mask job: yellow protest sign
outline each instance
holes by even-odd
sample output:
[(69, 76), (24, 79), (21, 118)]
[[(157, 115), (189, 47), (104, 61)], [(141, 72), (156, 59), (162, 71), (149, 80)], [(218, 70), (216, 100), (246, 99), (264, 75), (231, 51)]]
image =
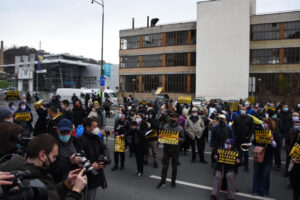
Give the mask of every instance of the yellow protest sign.
[(30, 119), (30, 112), (18, 112), (20, 113), (15, 113), (15, 116), (18, 121), (29, 121)]
[(217, 153), (218, 155), (218, 163), (233, 165), (235, 165), (236, 160), (239, 154), (239, 153), (235, 151), (222, 149), (218, 149)]
[(251, 104), (254, 104), (255, 102), (255, 97), (254, 96), (251, 96), (245, 100)]
[(295, 143), (289, 155), (290, 155), (291, 158), (296, 158), (294, 159), (300, 160), (300, 144), (296, 143)]
[(160, 94), (163, 88), (162, 87), (158, 87), (155, 93), (155, 95)]
[(116, 136), (115, 140), (114, 151), (117, 152), (125, 152), (125, 137), (121, 138), (121, 136)]
[(265, 108), (267, 112), (269, 109), (275, 111), (275, 107), (267, 106)]
[(230, 110), (237, 111), (239, 110), (239, 102), (229, 102)]
[(158, 139), (159, 144), (160, 143), (169, 144), (178, 145), (179, 132), (177, 131), (172, 131), (160, 130), (159, 133), (160, 136), (162, 137)]
[(6, 95), (6, 99), (9, 100), (19, 100), (20, 98), (20, 91), (7, 91)]
[(157, 137), (157, 130), (154, 129), (152, 130), (151, 131), (149, 134), (145, 135), (146, 140), (147, 139)]
[(178, 99), (178, 103), (181, 104), (190, 104), (192, 100), (191, 97), (192, 96), (179, 96)]
[(262, 144), (271, 144), (271, 130), (255, 130), (255, 139), (257, 143)]

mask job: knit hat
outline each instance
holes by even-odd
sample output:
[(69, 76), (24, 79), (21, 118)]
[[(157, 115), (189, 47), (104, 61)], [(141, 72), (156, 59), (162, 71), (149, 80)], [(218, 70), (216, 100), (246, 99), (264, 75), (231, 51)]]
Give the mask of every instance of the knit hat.
[(2, 106), (1, 108), (0, 106), (0, 122), (4, 120), (4, 119), (9, 117), (11, 115), (11, 111), (7, 108)]

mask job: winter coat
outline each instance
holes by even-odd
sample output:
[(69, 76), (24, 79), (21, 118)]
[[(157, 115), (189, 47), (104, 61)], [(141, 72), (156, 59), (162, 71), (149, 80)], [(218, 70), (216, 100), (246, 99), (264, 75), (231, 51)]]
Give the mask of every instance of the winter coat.
[(236, 142), (241, 143), (250, 142), (251, 135), (254, 133), (255, 126), (254, 123), (253, 118), (247, 115), (240, 115), (236, 117), (235, 116), (232, 127), (235, 134), (235, 135)]
[(185, 131), (189, 137), (190, 139), (194, 140), (196, 138), (200, 139), (202, 137), (205, 126), (204, 127), (204, 122), (200, 116), (193, 117), (195, 116), (188, 116), (185, 122)]
[(87, 116), (86, 110), (81, 107), (77, 108), (76, 106), (75, 109), (74, 107), (72, 111), (73, 113), (73, 123), (76, 125), (82, 124), (83, 123), (83, 119)]
[(41, 108), (37, 109), (36, 111), (39, 117), (34, 127), (34, 130), (33, 135), (36, 136), (40, 134), (47, 133), (48, 118), (47, 120), (48, 111)]
[(177, 123), (178, 124), (173, 124), (169, 123), (164, 126), (163, 130), (170, 131), (177, 131), (179, 132), (179, 136), (180, 140), (178, 144), (179, 145), (168, 144), (164, 144), (164, 150), (167, 150), (169, 152), (178, 152), (179, 154), (180, 150), (180, 143), (183, 143), (184, 139), (184, 132), (182, 127)]

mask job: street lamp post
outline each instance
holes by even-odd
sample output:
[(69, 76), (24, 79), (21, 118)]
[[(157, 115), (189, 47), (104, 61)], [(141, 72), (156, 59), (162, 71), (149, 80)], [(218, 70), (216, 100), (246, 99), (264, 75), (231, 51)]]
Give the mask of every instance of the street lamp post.
[[(101, 77), (104, 76), (104, 69), (103, 64), (104, 66), (103, 55), (103, 46), (104, 30), (104, 2), (105, 1), (101, 0), (101, 2), (95, 1), (97, 0), (92, 0), (91, 2), (92, 4), (95, 3), (101, 6), (102, 8), (102, 36), (101, 51), (101, 66), (100, 75)], [(102, 90), (101, 93), (101, 98), (100, 98), (101, 100), (100, 105), (102, 105)]]

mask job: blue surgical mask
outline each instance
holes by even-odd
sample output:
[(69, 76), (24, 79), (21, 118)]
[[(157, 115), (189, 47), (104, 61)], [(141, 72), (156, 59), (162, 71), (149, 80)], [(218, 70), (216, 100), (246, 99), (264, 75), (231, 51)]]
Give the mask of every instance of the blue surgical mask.
[(294, 126), (294, 131), (299, 132), (300, 130), (300, 126)]
[(283, 108), (283, 111), (286, 112), (290, 109), (287, 108)]
[(69, 141), (71, 136), (72, 135), (59, 135), (59, 137), (60, 141), (65, 142), (65, 143)]
[(272, 119), (276, 119), (277, 117), (276, 113), (275, 115), (272, 116)]

